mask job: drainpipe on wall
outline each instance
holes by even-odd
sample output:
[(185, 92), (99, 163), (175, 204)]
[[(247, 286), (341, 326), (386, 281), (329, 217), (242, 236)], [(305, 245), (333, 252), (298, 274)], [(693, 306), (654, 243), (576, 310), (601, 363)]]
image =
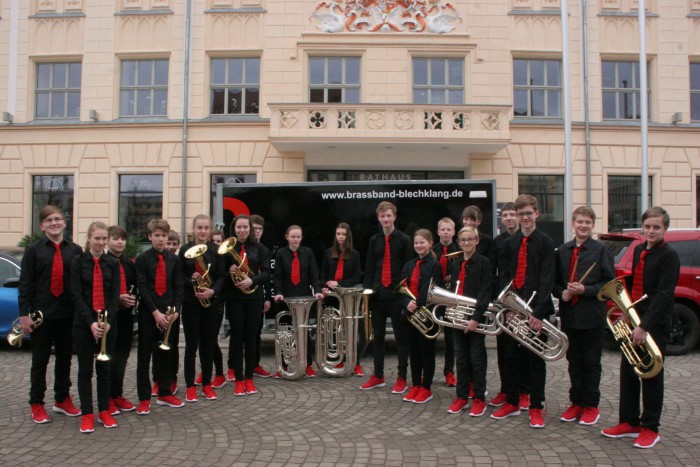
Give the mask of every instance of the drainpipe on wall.
[(586, 176), (586, 204), (590, 207), (592, 202), (591, 179), (591, 148), (590, 125), (589, 76), (588, 49), (588, 41), (587, 0), (582, 0), (581, 5), (582, 31), (582, 53), (583, 75), (584, 111), (585, 133)]
[(642, 178), (641, 183), (641, 209), (643, 213), (648, 207), (649, 190), (648, 181), (648, 97), (647, 90), (648, 86), (647, 79), (646, 38), (646, 13), (645, 0), (639, 0), (638, 7), (639, 39), (639, 55), (640, 77), (640, 107), (641, 129), (641, 174)]
[(565, 143), (565, 178), (564, 182), (565, 200), (564, 223), (565, 226), (564, 237), (565, 242), (571, 240), (572, 236), (571, 230), (568, 226), (568, 221), (571, 217), (573, 210), (573, 183), (571, 145), (571, 116), (570, 93), (570, 84), (569, 75), (570, 71), (568, 19), (568, 1), (564, 0), (561, 4), (562, 44), (562, 50), (563, 78), (562, 82), (564, 95), (563, 101), (564, 119)]
[(182, 148), (182, 161), (181, 202), (181, 240), (183, 244), (186, 243), (186, 192), (187, 170), (187, 158), (188, 126), (189, 88), (190, 73), (191, 25), (191, 0), (186, 0), (184, 45), (184, 53), (183, 106)]

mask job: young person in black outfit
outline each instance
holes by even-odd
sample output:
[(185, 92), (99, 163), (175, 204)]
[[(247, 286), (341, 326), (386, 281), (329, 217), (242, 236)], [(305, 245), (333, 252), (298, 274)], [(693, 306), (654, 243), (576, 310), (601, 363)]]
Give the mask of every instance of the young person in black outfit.
[[(464, 227), (468, 226), (476, 228), (478, 230), (483, 218), (481, 210), (475, 204), (467, 207), (463, 210), (462, 217), (462, 223)], [(491, 259), (493, 254), (492, 251), (493, 247), (492, 243), (493, 239), (491, 235), (480, 231), (480, 241), (476, 253)]]
[(385, 386), (384, 367), (386, 324), (387, 318), (391, 318), (392, 326), (398, 349), (398, 378), (392, 390), (393, 394), (401, 394), (407, 390), (408, 350), (404, 326), (407, 324), (401, 321), (402, 309), (400, 297), (395, 290), (401, 279), (402, 268), (413, 256), (412, 240), (409, 236), (395, 228), (397, 210), (395, 205), (387, 201), (378, 204), (376, 212), (382, 231), (375, 234), (370, 238), (365, 265), (364, 288), (374, 290), (370, 305), (374, 335), (373, 349), (374, 363), (374, 371), (368, 381), (359, 388), (366, 390)]
[(485, 335), (475, 332), (479, 323), (483, 322), (483, 316), (488, 307), (492, 292), (492, 281), (483, 279), (492, 276), (492, 265), (488, 258), (476, 253), (479, 240), (479, 231), (473, 227), (463, 227), (458, 233), (458, 241), (464, 253), (457, 262), (452, 263), (451, 270), (453, 288), (456, 293), (476, 300), (476, 306), (464, 332), (455, 329), (455, 348), (457, 360), (457, 398), (447, 411), (456, 414), (461, 412), (467, 407), (470, 390), (469, 376), (473, 382), (473, 404), (468, 415), (475, 417), (482, 416), (486, 410), (485, 402), (487, 361), (485, 342)]
[[(321, 267), (321, 282), (323, 286), (322, 290), (325, 295), (329, 292), (329, 288), (338, 287), (353, 287), (360, 283), (361, 273), (360, 257), (358, 252), (353, 248), (352, 233), (350, 226), (346, 223), (339, 223), (335, 231), (333, 246), (325, 251)], [(360, 363), (360, 355), (358, 351), (356, 364), (353, 371), (355, 376), (364, 376), (364, 372)], [(364, 343), (364, 334), (360, 332), (359, 339), (358, 348), (362, 348)], [(338, 368), (342, 368), (344, 363), (338, 363)]]
[[(413, 245), (418, 257), (411, 260), (403, 267), (402, 278), (406, 279), (406, 285), (416, 299), (402, 294), (400, 300), (404, 310), (404, 316), (402, 320), (408, 321), (407, 317), (421, 307), (425, 306), (430, 282), (440, 287), (443, 281), (440, 266), (432, 250), (433, 240), (431, 232), (426, 229), (418, 229), (413, 236)], [(412, 387), (402, 400), (419, 404), (425, 403), (432, 399), (432, 393), (431, 388), (435, 370), (435, 353), (436, 339), (430, 339), (426, 337), (410, 323), (406, 322), (405, 327), (410, 356), (410, 364), (412, 376)]]
[[(631, 337), (634, 346), (638, 346), (645, 343), (650, 335), (663, 355), (669, 341), (673, 320), (674, 295), (680, 272), (680, 261), (677, 252), (665, 242), (664, 236), (670, 225), (670, 215), (661, 207), (651, 207), (642, 214), (642, 227), (646, 241), (635, 248), (633, 258), (633, 270), (627, 284), (631, 300), (636, 301), (646, 294), (648, 298), (636, 304), (635, 308), (641, 321), (639, 326), (634, 327)], [(626, 359), (622, 355), (620, 369), (619, 425), (601, 431), (604, 436), (616, 438), (635, 437), (633, 445), (638, 448), (652, 448), (661, 440), (658, 432), (664, 397), (664, 368), (654, 377), (640, 379)], [(640, 397), (643, 410), (640, 417)]]
[(127, 242), (127, 231), (119, 226), (115, 225), (109, 227), (107, 244), (108, 248), (107, 256), (117, 260), (120, 279), (119, 302), (116, 320), (116, 328), (111, 331), (115, 334), (114, 347), (111, 353), (111, 387), (109, 405), (110, 415), (116, 415), (122, 411), (126, 412), (135, 410), (135, 406), (123, 396), (123, 385), (126, 368), (132, 345), (134, 317), (137, 293), (136, 288), (136, 269), (133, 261), (123, 256), (123, 252)]
[[(198, 402), (195, 380), (195, 362), (198, 350), (202, 374), (202, 393), (207, 400), (217, 400), (217, 395), (211, 384), (213, 365), (213, 347), (217, 337), (218, 312), (216, 308), (216, 303), (223, 289), (225, 272), (223, 259), (218, 255), (217, 246), (209, 241), (212, 222), (208, 215), (200, 214), (193, 219), (193, 240), (182, 247), (178, 255), (182, 269), (184, 296), (183, 295), (184, 308), (182, 312), (182, 320), (185, 336), (184, 374), (187, 388), (186, 401), (190, 403)], [(187, 253), (193, 248), (207, 249), (197, 257), (187, 258)], [(203, 283), (194, 287), (204, 277), (208, 278), (208, 285)]]
[[(139, 255), (136, 259), (137, 282), (140, 295), (137, 370), (137, 386), (139, 401), (136, 414), (145, 415), (150, 414), (150, 399), (149, 366), (152, 353), (158, 354), (154, 359), (156, 379), (159, 383), (158, 390), (157, 404), (178, 407), (184, 406), (181, 400), (174, 396), (170, 388), (175, 376), (171, 373), (172, 367), (169, 354), (177, 344), (174, 334), (178, 332), (178, 320), (182, 306), (184, 281), (180, 262), (177, 256), (166, 250), (166, 243), (171, 226), (163, 219), (154, 219), (149, 222), (147, 227), (149, 239), (153, 246)], [(162, 350), (159, 346), (171, 321), (173, 322), (168, 343), (172, 350)], [(168, 307), (172, 307), (175, 311), (169, 319), (164, 315)]]
[[(230, 229), (237, 239), (234, 249), (245, 265), (244, 269), (231, 255), (226, 255), (226, 269), (230, 275), (240, 274), (244, 279), (235, 283), (231, 280), (226, 280), (226, 308), (231, 331), (230, 344), (234, 372), (237, 377), (234, 389), (234, 395), (239, 396), (258, 393), (253, 381), (257, 346), (256, 338), (259, 334), (259, 324), (263, 316), (264, 285), (269, 281), (270, 273), (268, 252), (267, 248), (262, 248), (255, 237), (250, 219), (247, 215), (239, 215), (233, 221)], [(254, 293), (244, 293), (255, 289)], [(253, 272), (249, 275), (246, 271)]]
[[(529, 327), (536, 332), (542, 328), (542, 321), (555, 312), (551, 297), (554, 284), (555, 263), (553, 242), (550, 237), (536, 229), (536, 220), (540, 213), (536, 198), (530, 195), (519, 195), (514, 204), (519, 217), (521, 229), (507, 240), (506, 247), (507, 268), (505, 272), (508, 281), (513, 280), (513, 287), (518, 296), (528, 301), (534, 292), (537, 293), (530, 303), (533, 314), (529, 321)], [(530, 426), (534, 428), (543, 428), (545, 424), (543, 416), (543, 404), (545, 397), (546, 367), (544, 360), (528, 350), (526, 360), (530, 371), (531, 381), (530, 408), (529, 412)], [(509, 375), (507, 389), (507, 402), (498, 410), (491, 414), (492, 418), (499, 419), (520, 415), (519, 400), (519, 373), (521, 364), (518, 354), (520, 350), (515, 339), (506, 340), (507, 344), (505, 357)]]
[[(73, 342), (72, 335), (74, 308), (70, 292), (70, 270), (73, 259), (81, 253), (81, 248), (63, 236), (66, 224), (63, 212), (59, 207), (48, 205), (39, 210), (39, 225), (46, 238), (40, 240), (27, 247), (22, 259), (18, 296), (20, 324), (26, 334), (31, 333), (32, 362), (31, 367), (29, 401), (32, 417), (35, 423), (46, 423), (51, 420), (44, 407), (44, 398), (46, 390), (46, 373), (51, 354), (52, 346), (55, 350), (54, 381), (54, 398), (53, 411), (74, 417), (82, 414), (74, 405), (69, 392), (71, 384), (70, 375)], [(41, 311), (43, 315), (43, 323), (37, 328), (28, 313)]]
[[(302, 228), (296, 224), (287, 228), (285, 237), (288, 242), (288, 246), (279, 249), (276, 254), (275, 263), (275, 288), (276, 294), (274, 298), (275, 302), (282, 303), (285, 297), (295, 297), (315, 295), (318, 300), (323, 299), (318, 267), (312, 249), (301, 246), (302, 236)], [(306, 377), (315, 377), (316, 373), (312, 365), (314, 352), (309, 337), (307, 357)]]
[(270, 259), (269, 268), (270, 266), (270, 277), (268, 282), (263, 285), (264, 300), (263, 305), (263, 315), (260, 320), (258, 333), (256, 339), (256, 355), (255, 366), (253, 370), (254, 375), (263, 378), (267, 378), (273, 375), (261, 366), (261, 353), (260, 349), (261, 343), (261, 335), (265, 319), (272, 308), (272, 301), (274, 285), (274, 257), (276, 253), (276, 246), (272, 251), (265, 245), (261, 242), (261, 238), (264, 232), (265, 219), (260, 215), (252, 214), (250, 218), (253, 229), (253, 233), (260, 247)]
[(608, 247), (592, 238), (596, 215), (592, 209), (586, 206), (581, 206), (574, 210), (572, 216), (572, 228), (574, 232), (574, 239), (561, 245), (556, 252), (556, 270), (554, 294), (559, 300), (559, 309), (562, 329), (568, 337), (569, 345), (566, 356), (569, 364), (568, 369), (571, 385), (569, 392), (570, 405), (560, 417), (560, 421), (569, 422), (578, 420), (581, 425), (593, 425), (599, 420), (600, 383), (602, 371), (601, 357), (606, 325), (606, 302), (597, 299), (598, 292), (607, 283), (615, 278), (614, 260)]
[(104, 253), (108, 237), (107, 227), (103, 222), (95, 221), (90, 224), (87, 233), (88, 237), (85, 252), (74, 258), (71, 268), (71, 291), (75, 308), (75, 314), (73, 330), (73, 340), (78, 359), (78, 386), (82, 416), (80, 432), (89, 433), (94, 431), (93, 394), (92, 389), (93, 369), (96, 373), (98, 409), (98, 420), (107, 428), (118, 427), (109, 410), (111, 368), (109, 360), (96, 359), (95, 355), (101, 351), (102, 340), (106, 338), (105, 349), (108, 356), (112, 354), (117, 333), (108, 331), (114, 330), (117, 319), (120, 284), (119, 262)]

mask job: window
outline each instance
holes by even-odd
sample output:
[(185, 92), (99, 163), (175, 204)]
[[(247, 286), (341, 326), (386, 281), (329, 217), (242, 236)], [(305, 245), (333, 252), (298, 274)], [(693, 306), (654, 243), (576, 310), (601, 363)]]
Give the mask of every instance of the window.
[(700, 63), (690, 63), (690, 81), (691, 117), (691, 121), (695, 122), (700, 121)]
[[(640, 84), (639, 63), (622, 61), (602, 61), (603, 112), (603, 119), (640, 119)], [(648, 96), (650, 96), (650, 79), (647, 78)], [(651, 112), (651, 107), (649, 103), (649, 115)], [(646, 69), (649, 71), (649, 62)]]
[(441, 59), (413, 58), (413, 103), (418, 104), (464, 104), (464, 61), (460, 59)]
[(555, 245), (563, 244), (564, 238), (564, 176), (560, 175), (519, 175), (518, 180), (518, 193), (533, 195), (537, 199), (540, 215), (537, 221), (537, 228), (551, 237)]
[(128, 233), (140, 242), (148, 242), (147, 223), (154, 218), (161, 218), (163, 210), (163, 176), (159, 174), (153, 175), (121, 175), (119, 185), (119, 202), (118, 223), (126, 229)]
[(218, 58), (211, 61), (211, 114), (223, 114), (227, 115), (238, 114), (259, 114), (260, 58)]
[(126, 60), (122, 62), (120, 98), (120, 117), (145, 116), (167, 116), (167, 110), (168, 72), (169, 64), (168, 60), (163, 59), (159, 60)]
[(4, 286), (9, 280), (18, 280), (20, 275), (20, 268), (10, 260), (4, 258), (0, 258), (0, 287)]
[(513, 63), (514, 105), (514, 116), (519, 117), (545, 117), (562, 118), (561, 101), (562, 97), (561, 78), (561, 61), (557, 60), (515, 59)]
[(679, 256), (680, 262), (681, 267), (697, 267), (698, 265), (695, 260), (698, 241), (696, 240), (685, 240), (683, 241), (670, 241), (669, 245), (675, 249)]
[(352, 57), (310, 57), (309, 62), (309, 101), (313, 103), (360, 103), (360, 58)]
[(40, 232), (39, 212), (44, 205), (52, 205), (60, 207), (63, 211), (66, 224), (66, 228), (64, 234), (69, 240), (72, 236), (73, 227), (72, 222), (73, 214), (74, 192), (74, 177), (71, 175), (38, 175), (33, 177), (32, 208), (32, 232)]
[(39, 119), (56, 118), (79, 118), (80, 108), (81, 74), (82, 63), (38, 63), (37, 69), (35, 118)]
[[(620, 176), (612, 175), (608, 177), (608, 230), (614, 230), (628, 228), (641, 228), (641, 177), (637, 176)], [(650, 191), (648, 205), (652, 207), (651, 193)], [(652, 183), (652, 178), (649, 176), (649, 187)]]

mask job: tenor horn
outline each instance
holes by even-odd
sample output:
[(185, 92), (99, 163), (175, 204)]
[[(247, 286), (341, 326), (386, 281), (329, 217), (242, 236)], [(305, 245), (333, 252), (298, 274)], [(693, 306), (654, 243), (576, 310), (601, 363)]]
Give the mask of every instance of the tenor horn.
[[(439, 335), (442, 329), (441, 325), (435, 321), (432, 313), (424, 305), (416, 309), (414, 313), (409, 313), (407, 319), (422, 335), (428, 339), (436, 339)], [(409, 296), (411, 299), (416, 300), (416, 298), (406, 285), (406, 279), (403, 279), (396, 287), (395, 292)]]
[[(467, 323), (471, 320), (475, 310), (477, 300), (469, 297), (463, 296), (445, 289), (436, 286), (431, 281), (428, 292), (427, 301), (427, 305), (435, 305), (432, 312), (433, 317), (436, 322), (441, 325), (465, 331), (467, 328)], [(496, 318), (497, 313), (502, 309), (499, 306), (489, 303), (487, 311), (484, 312), (484, 322), (477, 325), (476, 332), (486, 335), (496, 336), (504, 331), (498, 325)], [(438, 311), (442, 307), (444, 307), (444, 319), (440, 319)]]
[[(238, 267), (235, 272), (230, 274), (232, 280), (234, 284), (238, 284), (247, 278), (253, 278), (255, 275), (248, 265), (245, 261), (245, 254), (243, 258), (234, 249), (237, 242), (236, 237), (229, 237), (220, 245), (217, 251), (220, 255), (230, 254), (236, 263)], [(240, 289), (243, 294), (253, 294), (258, 289), (257, 285), (242, 289)]]
[[(186, 259), (194, 259), (201, 269), (205, 272), (192, 281), (193, 288), (195, 293), (202, 293), (204, 288), (211, 288), (212, 281), (209, 275), (210, 269), (210, 265), (206, 265), (204, 262), (203, 256), (207, 249), (207, 245), (195, 245), (187, 250), (184, 255)], [(211, 306), (211, 300), (204, 298), (200, 298), (199, 301), (202, 307), (207, 308)]]
[[(13, 321), (10, 333), (8, 333), (7, 338), (7, 342), (13, 347), (20, 348), (23, 342), (23, 339), (26, 335), (20, 324), (20, 318), (18, 317)], [(29, 317), (33, 322), (32, 328), (35, 329), (40, 326), (43, 322), (43, 312), (37, 310), (28, 314)]]
[[(278, 314), (276, 318), (275, 353), (275, 358), (277, 370), (284, 379), (291, 380), (297, 380), (303, 377), (305, 373), (307, 356), (307, 341), (308, 331), (316, 326), (309, 324), (309, 317), (311, 310), (315, 304), (320, 309), (321, 302), (315, 297), (295, 297), (283, 299), (290, 309)], [(291, 316), (291, 324), (282, 324), (281, 319)]]
[[(352, 373), (357, 362), (357, 342), (359, 323), (362, 314), (361, 310), (363, 293), (363, 287), (336, 287), (330, 289), (328, 296), (337, 298), (339, 302), (339, 308), (325, 307), (320, 311), (317, 321), (316, 344), (316, 362), (321, 372), (327, 376), (336, 377), (346, 376)], [(345, 359), (345, 365), (341, 368), (335, 367)]]

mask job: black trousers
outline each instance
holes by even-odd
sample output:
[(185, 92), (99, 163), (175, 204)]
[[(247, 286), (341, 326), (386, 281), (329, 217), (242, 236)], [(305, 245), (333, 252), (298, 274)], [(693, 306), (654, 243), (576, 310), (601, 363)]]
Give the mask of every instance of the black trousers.
[(485, 342), (485, 335), (474, 332), (470, 332), (466, 333), (455, 329), (454, 338), (457, 368), (457, 397), (463, 399), (468, 399), (470, 388), (470, 381), (473, 381), (474, 387), (474, 398), (485, 400), (487, 364), (487, 360)]
[(581, 407), (598, 407), (600, 399), (600, 385), (602, 370), (601, 357), (605, 326), (588, 329), (577, 329), (566, 327), (561, 328), (568, 335), (569, 345), (566, 355), (568, 362), (568, 369), (571, 385), (569, 393), (571, 403)]
[(53, 346), (55, 349), (54, 380), (54, 400), (59, 403), (64, 401), (69, 395), (71, 384), (70, 375), (73, 343), (72, 335), (73, 319), (47, 319), (31, 333), (32, 359), (30, 374), (30, 381), (29, 404), (43, 404), (47, 385), (46, 380), (46, 374)]
[(505, 357), (507, 378), (506, 379), (506, 385), (507, 403), (518, 406), (521, 387), (520, 380), (528, 371), (530, 376), (530, 409), (542, 409), (545, 398), (546, 364), (544, 360), (533, 353), (524, 347), (520, 346), (516, 340), (510, 337), (506, 341)]
[(263, 300), (261, 298), (248, 300), (227, 300), (227, 306), (228, 318), (231, 330), (230, 343), (230, 352), (232, 356), (233, 368), (237, 378), (244, 378), (248, 379), (253, 377), (253, 371), (255, 367), (258, 348), (257, 343), (262, 315)]
[[(165, 356), (166, 361), (169, 366), (172, 377), (171, 382), (176, 382), (179, 369), (179, 346), (180, 330), (181, 316), (172, 324), (171, 337), (173, 343), (172, 348)], [(159, 358), (160, 352), (154, 352), (153, 355), (152, 378), (154, 382), (158, 381), (156, 374), (156, 359)]]
[(406, 327), (411, 325), (401, 319), (402, 311), (402, 307), (398, 299), (390, 300), (375, 300), (371, 301), (372, 321), (374, 332), (373, 352), (374, 362), (374, 375), (378, 378), (384, 377), (385, 344), (386, 328), (386, 322), (387, 318), (391, 318), (392, 327), (398, 350), (398, 376), (404, 379), (407, 378), (409, 352), (406, 331)]
[(173, 323), (169, 339), (171, 350), (167, 351), (159, 349), (159, 343), (163, 340), (164, 332), (157, 328), (155, 321), (151, 314), (140, 312), (139, 317), (138, 349), (137, 358), (137, 389), (139, 401), (149, 401), (151, 392), (149, 376), (149, 366), (153, 355), (154, 378), (158, 383), (159, 396), (166, 396), (171, 395), (170, 384), (174, 379), (172, 372), (172, 354), (177, 348), (176, 337), (179, 331), (179, 319)]
[(116, 398), (123, 395), (123, 384), (126, 368), (132, 345), (134, 316), (132, 314), (130, 309), (126, 310), (120, 310), (117, 315), (116, 330), (110, 329), (109, 334), (114, 332), (114, 347), (111, 353), (111, 383), (110, 398)]
[(222, 352), (220, 346), (218, 342), (218, 336), (224, 316), (224, 301), (220, 299), (216, 306), (216, 310), (218, 314), (215, 330), (214, 342), (212, 354), (213, 363), (216, 375), (220, 376), (224, 376), (223, 361), (223, 357)]
[(454, 373), (455, 365), (455, 335), (461, 331), (448, 327), (443, 327), (444, 340), (445, 344), (445, 363), (443, 373), (445, 376), (449, 373)]
[[(78, 391), (82, 415), (94, 414), (93, 401), (93, 369), (96, 374), (97, 384), (97, 392), (98, 412), (108, 411), (111, 386), (111, 361), (97, 361), (94, 356), (101, 350), (101, 343), (95, 339), (90, 329), (82, 326), (74, 326), (72, 332), (78, 360)], [(106, 350), (109, 355), (113, 354), (114, 345), (116, 338), (115, 325), (107, 332)]]
[(196, 367), (196, 356), (199, 351), (201, 369), (202, 373), (202, 385), (207, 386), (211, 384), (213, 364), (212, 356), (213, 352), (213, 344), (216, 339), (215, 334), (215, 327), (218, 321), (218, 313), (214, 307), (205, 308), (197, 304), (186, 304), (183, 309), (182, 320), (185, 336), (184, 375), (187, 388), (194, 386)]
[(428, 339), (424, 336), (412, 325), (403, 317), (408, 344), (410, 357), (410, 365), (412, 376), (412, 385), (424, 387), (430, 391), (435, 371), (436, 339)]

